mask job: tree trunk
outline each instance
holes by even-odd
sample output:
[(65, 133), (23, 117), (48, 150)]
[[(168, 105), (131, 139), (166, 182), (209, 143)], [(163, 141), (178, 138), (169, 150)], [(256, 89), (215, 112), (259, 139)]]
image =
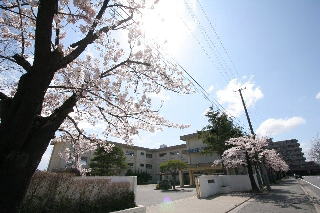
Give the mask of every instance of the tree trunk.
[(256, 184), (253, 174), (252, 165), (249, 158), (247, 151), (246, 153), (246, 160), (247, 164), (248, 172), (249, 177), (253, 193), (254, 192), (258, 192), (259, 190)]
[(268, 191), (269, 191), (271, 190), (269, 178), (267, 173), (265, 165), (261, 164), (260, 165), (260, 166), (262, 173), (263, 180), (266, 186)]
[(263, 183), (261, 175), (259, 169), (258, 165), (255, 165), (256, 174), (258, 183), (258, 188), (261, 189), (263, 188)]
[(176, 174), (172, 174), (172, 189), (175, 190), (176, 180), (175, 182)]
[[(1, 191), (0, 196), (0, 211), (5, 213), (9, 212), (12, 213), (16, 212), (23, 199), (31, 178), (39, 163), (41, 158), (54, 134), (66, 117), (72, 110), (77, 100), (77, 99), (75, 94), (70, 97), (48, 117), (44, 118), (39, 116), (34, 116), (33, 122), (27, 130), (28, 136), (11, 134), (16, 131), (15, 128), (18, 129), (25, 123), (31, 123), (27, 121), (24, 122), (25, 117), (22, 117), (20, 123), (23, 124), (15, 126), (10, 121), (9, 123), (6, 117), (0, 125), (0, 179), (0, 187)], [(16, 123), (19, 123), (19, 117), (16, 117), (16, 114), (12, 113)], [(20, 111), (24, 106), (19, 105), (16, 110)], [(27, 113), (31, 114), (35, 111), (24, 111)], [(19, 140), (19, 144), (15, 142)], [(32, 116), (28, 115), (27, 118)]]
[(48, 140), (47, 143), (43, 143), (42, 146), (34, 147), (34, 150), (26, 149), (19, 152), (19, 153), (14, 151), (9, 153), (5, 156), (6, 160), (1, 164), (0, 169), (0, 174), (1, 178), (0, 185), (1, 190), (0, 197), (0, 212), (7, 213), (12, 213), (17, 212), (20, 205), (23, 199), (29, 184), (32, 176), (38, 165), (40, 161), (42, 156), (46, 149), (46, 144), (50, 143)]

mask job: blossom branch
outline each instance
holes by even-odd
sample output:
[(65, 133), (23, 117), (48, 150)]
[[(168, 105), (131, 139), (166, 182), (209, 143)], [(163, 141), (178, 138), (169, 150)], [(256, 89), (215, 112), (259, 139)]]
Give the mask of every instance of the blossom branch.
[(136, 64), (148, 66), (152, 66), (150, 65), (152, 64), (145, 62), (136, 61), (128, 59), (112, 67), (106, 71), (102, 73), (101, 72), (100, 78), (103, 78), (109, 75), (107, 74), (114, 70), (124, 65), (132, 64)]
[(120, 26), (124, 23), (132, 19), (133, 18), (133, 14), (132, 13), (129, 17), (118, 22), (118, 23), (111, 26), (109, 26), (101, 28), (98, 32), (94, 33), (90, 30), (85, 38), (71, 45), (71, 47), (76, 47), (76, 49), (62, 59), (57, 68), (58, 69), (64, 68), (65, 67), (79, 56), (85, 50), (88, 45), (94, 42), (98, 38), (100, 34), (109, 32), (110, 30), (114, 30), (119, 26)]

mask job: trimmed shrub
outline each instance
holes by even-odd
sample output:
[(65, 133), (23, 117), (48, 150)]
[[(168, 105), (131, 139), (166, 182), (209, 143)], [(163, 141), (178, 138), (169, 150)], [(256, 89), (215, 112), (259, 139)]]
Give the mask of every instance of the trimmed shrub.
[(130, 169), (128, 169), (125, 175), (128, 176), (137, 176), (137, 184), (140, 185), (148, 183), (151, 179), (152, 181), (152, 176), (148, 173), (144, 171), (139, 171), (141, 170), (135, 171), (134, 172)]
[(45, 172), (36, 172), (32, 179), (23, 203), (20, 209), (20, 213), (40, 213), (45, 212), (49, 213), (68, 212), (73, 213), (109, 212), (135, 207), (134, 196), (134, 192), (129, 190), (130, 184), (126, 182), (112, 183), (106, 179), (89, 179), (75, 178), (69, 174), (61, 174)]

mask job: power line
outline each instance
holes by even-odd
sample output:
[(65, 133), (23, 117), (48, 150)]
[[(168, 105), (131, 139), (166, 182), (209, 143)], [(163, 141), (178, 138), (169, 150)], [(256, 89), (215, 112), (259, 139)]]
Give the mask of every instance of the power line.
[(238, 78), (239, 78), (239, 74), (234, 62), (231, 57), (229, 52), (225, 47), (220, 36), (217, 32), (215, 28), (210, 20), (201, 3), (200, 4), (200, 0), (197, 0), (197, 4), (198, 3), (201, 10), (204, 15), (205, 19), (208, 21), (209, 25), (217, 38), (222, 48), (227, 56), (233, 67), (233, 69), (237, 77)]
[[(182, 76), (190, 82), (198, 92), (200, 92), (204, 98), (212, 104), (212, 106), (215, 105), (218, 111), (223, 112), (221, 113), (226, 113), (226, 109), (216, 100), (215, 99), (211, 100), (209, 97), (209, 95), (205, 89), (203, 87), (188, 71), (173, 58), (171, 58), (174, 62), (176, 64), (174, 64), (164, 57), (163, 52), (162, 54), (158, 48), (154, 48), (158, 53), (164, 62), (164, 63), (168, 63), (174, 66), (176, 65), (182, 69), (183, 71), (190, 79), (186, 78), (183, 74)], [(241, 123), (241, 121), (235, 117), (229, 116), (231, 120), (239, 126), (243, 126), (239, 123)], [(115, 10), (116, 14), (117, 13), (122, 19), (123, 17), (119, 12)], [(128, 15), (128, 13), (122, 8), (120, 8), (120, 9)], [(133, 19), (131, 20), (136, 23), (138, 23)], [(201, 45), (200, 41), (199, 44)], [(197, 84), (197, 88), (196, 86)]]
[[(208, 44), (208, 46), (212, 51), (216, 58), (221, 69), (221, 71), (223, 71), (225, 75), (229, 77), (229, 80), (233, 79), (232, 78), (232, 73), (230, 76), (228, 70), (229, 70), (232, 72), (231, 68), (228, 66), (224, 58), (220, 53), (218, 47), (215, 43), (210, 37), (209, 33), (207, 33), (207, 31), (202, 25), (200, 20), (193, 11), (189, 4), (188, 4), (186, 0), (184, 0), (185, 5), (189, 14), (195, 23), (198, 24), (200, 31), (205, 40)], [(235, 78), (237, 77), (235, 76), (234, 76)]]

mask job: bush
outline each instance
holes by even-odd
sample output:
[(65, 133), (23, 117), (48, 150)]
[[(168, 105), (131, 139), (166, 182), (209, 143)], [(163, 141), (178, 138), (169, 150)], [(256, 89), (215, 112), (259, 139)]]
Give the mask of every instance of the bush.
[(159, 189), (166, 190), (170, 189), (171, 187), (171, 182), (170, 184), (169, 180), (163, 180), (159, 182)]
[(129, 169), (126, 173), (126, 176), (137, 176), (137, 184), (139, 185), (148, 183), (152, 178), (152, 177), (149, 173), (142, 171), (137, 171), (133, 172), (133, 171)]
[(129, 183), (111, 183), (106, 179), (91, 179), (75, 178), (69, 174), (62, 174), (43, 172), (36, 172), (33, 177), (22, 205), (20, 209), (20, 213), (40, 213), (45, 212), (49, 213), (74, 212), (84, 213), (95, 212), (99, 213), (102, 212), (110, 212), (135, 207), (134, 198), (134, 193), (129, 190)]

